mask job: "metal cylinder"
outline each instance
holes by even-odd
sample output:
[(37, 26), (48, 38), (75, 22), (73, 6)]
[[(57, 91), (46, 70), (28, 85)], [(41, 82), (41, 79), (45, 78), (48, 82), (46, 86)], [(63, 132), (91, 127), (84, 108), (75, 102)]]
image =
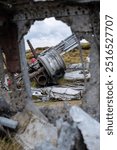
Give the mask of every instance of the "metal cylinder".
[(58, 53), (57, 51), (51, 50), (51, 51), (44, 53), (41, 55), (41, 53), (38, 57), (38, 60), (42, 65), (45, 69), (51, 79), (56, 79), (62, 77), (64, 74), (64, 72), (66, 68), (65, 64), (62, 58)]
[(44, 75), (39, 75), (37, 78), (39, 85), (44, 86), (47, 84), (47, 77)]
[(17, 125), (18, 127), (18, 122), (11, 119), (6, 118), (4, 117), (0, 117), (0, 125), (2, 125), (6, 127), (13, 128), (11, 129), (16, 129)]

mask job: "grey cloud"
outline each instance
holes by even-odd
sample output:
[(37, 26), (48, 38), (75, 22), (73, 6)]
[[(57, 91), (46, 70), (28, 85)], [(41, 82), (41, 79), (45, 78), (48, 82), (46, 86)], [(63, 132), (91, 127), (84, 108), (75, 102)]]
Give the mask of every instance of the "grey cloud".
[[(31, 28), (27, 35), (25, 36), (25, 40), (28, 39), (31, 41), (35, 48), (41, 46), (41, 47), (44, 46), (52, 46), (57, 44), (62, 40), (63, 40), (72, 34), (70, 29), (66, 24), (61, 22), (62, 21), (58, 21), (53, 18), (49, 18), (51, 19), (47, 19), (43, 21), (39, 21), (34, 23)], [(27, 44), (26, 43), (26, 48), (28, 48)]]

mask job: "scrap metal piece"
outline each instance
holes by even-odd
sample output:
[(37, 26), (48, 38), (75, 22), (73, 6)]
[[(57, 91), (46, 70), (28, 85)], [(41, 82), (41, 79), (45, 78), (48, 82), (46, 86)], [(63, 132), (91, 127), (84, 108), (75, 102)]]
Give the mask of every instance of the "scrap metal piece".
[[(82, 70), (76, 70), (78, 71), (67, 72), (65, 73), (64, 78), (66, 80), (72, 81), (77, 80), (85, 80), (85, 78)], [(86, 78), (88, 81), (91, 77), (91, 74), (86, 70), (85, 69)]]
[(71, 50), (72, 50), (77, 47), (78, 47), (78, 40), (75, 34), (73, 34), (67, 38), (59, 43), (59, 44), (46, 50), (41, 53), (42, 54), (46, 53), (48, 50), (48, 52), (52, 50), (56, 51), (61, 55), (65, 54), (65, 53), (70, 51)]
[(32, 53), (33, 53), (34, 57), (37, 58), (38, 57), (37, 54), (36, 54), (34, 49), (30, 41), (28, 39), (27, 42), (30, 48)]
[(52, 99), (63, 100), (63, 101), (65, 100), (69, 101), (70, 100), (77, 99), (81, 99), (82, 94), (83, 90), (82, 88), (80, 89), (76, 89), (73, 87), (65, 86), (67, 87), (57, 86), (49, 86), (51, 87), (37, 88), (39, 89), (33, 88), (32, 89), (32, 95), (38, 97), (43, 100), (43, 97), (46, 97), (46, 100)]
[[(78, 46), (78, 40), (75, 34), (73, 34), (61, 42), (57, 45), (48, 49), (47, 49), (39, 54), (40, 55), (37, 55), (30, 41), (28, 39), (27, 42), (28, 44), (34, 56), (34, 57), (37, 61), (35, 65), (38, 64), (39, 68), (37, 69), (43, 68), (42, 74), (43, 75), (39, 74), (36, 76), (34, 76), (38, 84), (43, 86), (47, 84), (48, 82), (48, 77), (50, 78), (50, 82), (51, 82), (55, 81), (63, 76), (65, 72), (66, 68), (66, 66), (61, 56), (62, 55), (67, 52), (73, 49)], [(30, 68), (33, 67), (31, 68), (35, 67), (33, 65), (29, 65)], [(32, 70), (34, 73), (33, 69)], [(32, 69), (28, 69), (30, 70)]]

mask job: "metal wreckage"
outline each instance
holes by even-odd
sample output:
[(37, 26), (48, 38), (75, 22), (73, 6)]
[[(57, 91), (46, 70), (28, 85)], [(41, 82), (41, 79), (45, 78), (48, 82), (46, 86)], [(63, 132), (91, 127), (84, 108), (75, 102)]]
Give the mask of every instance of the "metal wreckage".
[[(28, 0), (0, 0), (0, 78), (1, 82), (0, 89), (0, 125), (10, 127), (8, 128), (16, 129), (17, 125), (22, 131), (21, 133), (18, 129), (15, 137), (19, 143), (23, 146), (23, 149), (48, 150), (59, 150), (63, 149), (65, 150), (80, 149), (99, 150), (99, 123), (95, 120), (99, 121), (99, 107), (100, 103), (99, 96), (99, 79), (100, 39), (99, 40), (100, 34), (100, 19), (99, 15), (100, 9), (100, 0)], [(82, 54), (82, 50), (80, 44), (80, 40), (84, 38), (91, 43), (91, 48), (90, 57), (91, 61), (90, 66), (91, 79), (89, 83), (88, 81), (85, 86), (85, 92), (83, 98), (82, 109), (74, 105), (72, 108), (67, 107), (65, 112), (67, 113), (68, 118), (66, 119), (63, 117), (62, 123), (60, 119), (63, 115), (57, 120), (55, 125), (50, 118), (57, 119), (58, 112), (57, 110), (52, 113), (47, 112), (48, 108), (44, 111), (36, 107), (32, 100), (32, 98), (29, 77), (36, 77), (37, 82), (41, 85), (44, 85), (51, 81), (55, 80), (63, 75), (65, 67), (64, 63), (60, 56), (63, 53), (68, 49), (73, 46), (78, 46), (80, 50), (80, 54)], [(66, 40), (71, 41), (71, 43), (63, 41), (58, 45), (43, 52), (40, 55), (36, 56), (29, 40), (28, 42), (37, 61), (36, 66), (39, 68), (34, 71), (31, 66), (27, 67), (27, 62), (26, 62), (24, 41), (23, 37), (28, 31), (35, 20), (43, 20), (50, 17), (54, 17), (58, 20), (65, 22), (69, 27), (70, 25), (73, 35)], [(4, 77), (6, 73), (7, 73), (11, 81), (10, 90), (13, 92), (9, 95), (6, 95), (6, 93), (2, 87), (4, 86)], [(15, 76), (16, 73), (21, 73), (22, 78), (24, 86), (18, 91), (17, 84), (17, 79)], [(28, 123), (25, 127), (25, 131), (23, 125), (28, 119)], [(72, 120), (73, 121), (69, 121), (70, 115)], [(90, 123), (90, 128), (86, 125)], [(48, 129), (51, 132), (48, 135)], [(6, 59), (4, 63), (4, 55)], [(57, 127), (57, 122), (60, 124)], [(58, 135), (58, 129), (60, 133)], [(12, 117), (13, 120), (9, 119)], [(66, 120), (67, 123), (63, 121)], [(5, 63), (6, 68), (4, 66)], [(86, 111), (87, 113), (83, 112)], [(92, 119), (94, 118), (97, 120)]]
[[(62, 55), (67, 52), (77, 47), (78, 47), (78, 41), (76, 36), (74, 35), (72, 35), (66, 39), (65, 40), (61, 42), (57, 45), (53, 47), (48, 48), (39, 54), (36, 54), (35, 50), (32, 45), (30, 41), (28, 39), (27, 42), (33, 55), (32, 63), (28, 65), (29, 78), (35, 80), (39, 86), (44, 86), (49, 84), (56, 83), (56, 80), (62, 77), (64, 77), (63, 76), (65, 72), (66, 66), (63, 59), (62, 59), (61, 55)], [(18, 79), (18, 76), (17, 77)], [(20, 79), (21, 81), (21, 78)]]

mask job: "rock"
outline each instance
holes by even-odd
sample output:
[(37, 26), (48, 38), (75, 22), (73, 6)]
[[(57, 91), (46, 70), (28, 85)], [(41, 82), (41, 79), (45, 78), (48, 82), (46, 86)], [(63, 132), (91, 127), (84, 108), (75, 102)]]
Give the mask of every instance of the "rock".
[(80, 108), (76, 106), (72, 106), (70, 110), (70, 116), (72, 117), (73, 121), (77, 123), (77, 126), (80, 130), (83, 137), (83, 138), (88, 150), (99, 150), (100, 148), (100, 124), (95, 120), (91, 117), (85, 112)]
[(59, 107), (61, 108), (55, 107), (57, 108), (50, 108), (52, 109), (47, 108), (43, 108), (43, 111), (47, 118), (48, 118), (49, 122), (53, 124), (57, 127), (58, 135), (57, 142), (56, 146), (52, 145), (51, 143), (46, 141), (40, 145), (37, 145), (35, 148), (35, 150), (86, 150), (86, 144), (85, 146), (84, 141), (80, 132), (80, 131), (77, 126), (72, 120), (70, 117), (69, 112), (63, 108)]
[(60, 130), (64, 121), (62, 117), (61, 118), (56, 120), (56, 126), (58, 130)]
[(80, 135), (78, 131), (78, 129), (72, 124), (71, 126), (68, 122), (64, 122), (61, 128), (60, 135), (58, 139), (58, 149), (61, 150), (72, 150), (76, 148), (76, 143), (75, 143), (78, 138), (80, 139)]
[[(69, 111), (69, 107), (65, 108), (67, 107), (60, 107), (60, 108), (56, 106), (57, 107), (51, 108), (47, 108), (47, 107), (42, 109), (42, 111), (47, 118), (48, 118), (49, 122), (53, 124), (57, 127), (58, 132), (57, 147), (56, 145), (57, 150), (86, 150), (86, 144), (85, 146), (84, 141), (80, 131), (77, 126), (76, 123), (75, 124), (70, 116)], [(46, 150), (48, 150), (47, 148)]]
[(59, 150), (57, 148), (50, 143), (49, 142), (45, 142), (40, 145), (35, 146), (35, 150)]
[[(56, 145), (57, 139), (57, 131), (56, 127), (55, 127), (51, 124), (43, 119), (38, 118), (38, 117), (33, 114), (29, 114), (31, 113), (28, 114), (23, 117), (23, 120), (21, 124), (20, 123), (20, 127), (18, 133), (16, 135), (16, 140), (21, 144), (24, 149), (25, 150), (29, 150), (33, 149), (38, 145), (40, 145), (46, 141), (53, 145), (53, 146)], [(24, 114), (20, 114), (19, 116), (23, 115)], [(18, 118), (21, 119), (21, 117)], [(24, 122), (24, 126), (23, 124)]]
[(5, 100), (3, 97), (0, 97), (0, 115), (8, 115), (6, 116), (10, 115), (11, 111), (10, 106)]
[(24, 150), (75, 150), (86, 150), (86, 146), (83, 139), (84, 133), (82, 135), (82, 130), (78, 127), (77, 122), (73, 121), (69, 114), (69, 108), (67, 109), (59, 107), (49, 108), (45, 107), (47, 108), (40, 108), (42, 109), (41, 112), (47, 117), (48, 121), (42, 118), (39, 118), (33, 114), (27, 113), (24, 110), (24, 113), (20, 113), (19, 115), (16, 115), (16, 118), (20, 120), (20, 122), (18, 132), (16, 136), (17, 141), (21, 144)]
[(64, 121), (68, 121), (69, 117), (68, 119), (69, 115), (69, 112), (63, 107), (65, 106), (55, 106), (51, 108), (50, 107), (46, 107), (40, 108), (40, 111), (47, 117), (49, 122), (58, 128), (56, 129), (59, 130), (61, 128), (62, 124)]

